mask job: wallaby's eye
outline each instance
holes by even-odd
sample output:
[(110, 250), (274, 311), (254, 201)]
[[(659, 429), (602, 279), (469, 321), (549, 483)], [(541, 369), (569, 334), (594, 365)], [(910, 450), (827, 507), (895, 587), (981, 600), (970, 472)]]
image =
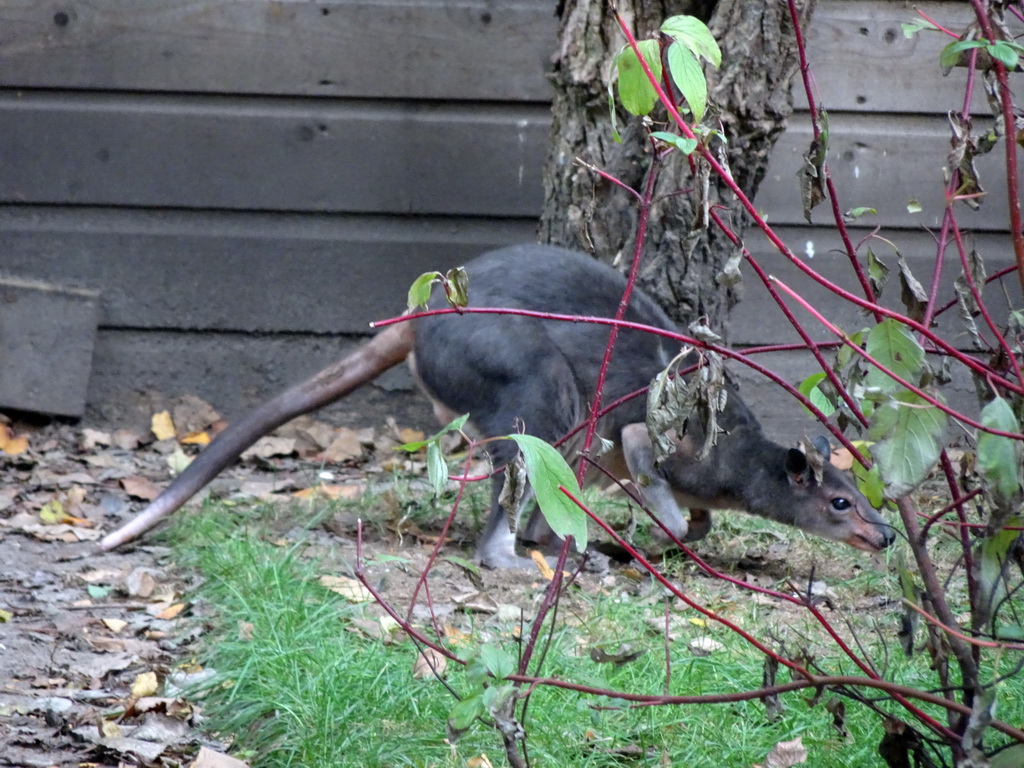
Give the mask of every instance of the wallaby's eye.
[(830, 502), (833, 509), (837, 511), (844, 511), (849, 509), (852, 505), (851, 501), (847, 498), (843, 497), (835, 497)]

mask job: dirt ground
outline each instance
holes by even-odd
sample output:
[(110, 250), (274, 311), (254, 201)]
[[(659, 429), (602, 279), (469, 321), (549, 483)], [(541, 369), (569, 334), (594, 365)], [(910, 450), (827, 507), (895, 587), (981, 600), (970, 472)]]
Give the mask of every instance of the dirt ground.
[[(135, 514), (162, 486), (187, 435), (202, 434), (189, 421), (216, 425), (216, 417), (195, 404), (172, 413), (176, 436), (155, 442), (152, 435), (124, 430), (105, 431), (59, 424), (0, 423), (0, 507), (0, 766), (188, 765), (203, 746), (199, 766), (242, 765), (218, 754), (224, 747), (200, 734), (198, 710), (174, 690), (202, 672), (187, 666), (192, 641), (202, 630), (202, 618), (188, 600), (194, 576), (175, 567), (166, 549), (143, 542), (111, 553), (98, 553), (95, 540)], [(213, 482), (214, 493), (266, 498), (283, 493), (300, 496), (316, 481), (328, 493), (343, 497), (361, 487), (368, 472), (380, 471), (380, 457), (393, 453), (378, 435), (309, 423)], [(412, 525), (400, 533), (384, 528), (369, 538), (370, 552), (401, 552), (411, 566), (388, 577), (388, 594), (398, 603), (410, 592), (431, 540)], [(744, 577), (771, 584), (801, 566), (785, 541), (719, 563)], [(520, 603), (523, 591), (537, 590), (537, 575), (486, 573), (487, 595), (498, 603)], [(353, 555), (352, 520), (341, 514), (313, 533), (315, 545), (336, 551), (342, 560)], [(435, 603), (447, 602), (473, 586), (465, 571), (446, 563), (436, 572), (440, 586), (431, 586)], [(636, 575), (603, 563), (583, 576), (580, 585), (589, 591), (636, 582)], [(850, 561), (822, 563), (821, 577), (841, 580), (849, 575)], [(326, 475), (319, 471), (326, 459), (343, 459), (346, 451), (363, 456)], [(869, 599), (859, 610), (884, 610), (883, 600)], [(416, 437), (400, 430), (390, 442)]]

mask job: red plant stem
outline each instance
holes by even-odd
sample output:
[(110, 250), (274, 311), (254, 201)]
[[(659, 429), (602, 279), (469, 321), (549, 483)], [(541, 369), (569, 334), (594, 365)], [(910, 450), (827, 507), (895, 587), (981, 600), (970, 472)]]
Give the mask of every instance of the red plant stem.
[[(519, 682), (550, 686), (587, 694), (630, 701), (639, 706), (718, 704), (760, 699), (770, 695), (809, 688), (863, 687), (882, 691), (894, 697), (900, 696), (925, 702), (968, 717), (972, 713), (969, 707), (931, 693), (882, 680), (853, 676), (820, 676), (812, 675), (807, 679), (749, 691), (708, 695), (676, 696), (653, 695), (618, 692), (570, 682), (554, 678), (536, 678), (517, 675), (511, 675), (508, 679)], [(1024, 743), (1024, 731), (997, 720), (992, 720), (989, 726), (1017, 741)], [(941, 725), (943, 737), (948, 740), (958, 742), (960, 737)]]
[[(1009, 274), (1017, 271), (1017, 265), (1006, 267), (985, 278), (985, 286), (996, 281)], [(936, 310), (935, 315), (941, 314), (956, 306), (957, 301), (955, 298), (948, 301)]]
[(559, 486), (559, 490), (563, 493), (613, 538), (618, 545), (622, 547), (674, 596), (693, 609), (710, 619), (723, 625), (741, 637), (764, 654), (774, 659), (800, 676), (809, 676), (808, 670), (796, 663), (777, 654), (752, 635), (733, 622), (713, 612), (690, 598), (655, 568), (646, 558), (623, 539), (602, 519), (590, 510), (564, 486)]
[(965, 248), (960, 230), (954, 219), (953, 235), (956, 241), (963, 275), (980, 313), (1002, 349), (1005, 357), (1014, 370), (1019, 381), (1024, 385), (1024, 377), (1016, 355), (999, 329), (982, 299), (981, 293), (975, 282), (969, 265)]
[(959, 35), (940, 25), (931, 18), (919, 8), (913, 8), (919, 15), (938, 29), (953, 38), (958, 40)]
[(776, 291), (770, 277), (764, 271), (746, 247), (741, 245), (739, 238), (732, 233), (719, 218), (717, 212), (712, 210), (711, 214), (718, 225), (729, 238), (734, 240), (734, 245), (740, 245), (745, 259), (752, 267), (777, 305), (804, 342), (804, 348), (810, 351), (837, 393), (844, 401), (852, 414), (865, 426), (869, 424), (859, 405), (850, 394), (833, 369), (828, 363), (808, 333)]
[(958, 412), (896, 374), (876, 360), (857, 345), (850, 342), (844, 333), (833, 325), (797, 293), (778, 279), (774, 280), (781, 288), (832, 332), (845, 341), (851, 350), (905, 388), (948, 415), (979, 430), (1017, 440), (1024, 440), (1024, 434), (1008, 432), (988, 427)]
[[(961, 526), (959, 531), (961, 550), (964, 563), (964, 569), (969, 596), (978, 595), (973, 556), (969, 529), (966, 527), (967, 519), (966, 510), (962, 504), (956, 504), (955, 509)], [(956, 480), (956, 475), (947, 451), (943, 449), (940, 454), (940, 465), (947, 481), (951, 496), (955, 496), (959, 489)], [(974, 657), (975, 664), (980, 663), (980, 656), (976, 647)]]
[[(1016, 123), (1013, 108), (1013, 100), (1005, 65), (995, 57), (991, 57), (998, 82), (1004, 127), (1005, 166), (1007, 187), (1007, 199), (1011, 234), (1021, 288), (1024, 292), (1024, 232), (1022, 225), (1019, 198), (1016, 147)], [(982, 0), (971, 0), (981, 32), (987, 40), (995, 42), (999, 39), (995, 34), (987, 12), (987, 3)]]
[(447, 308), (403, 315), (374, 322), (373, 326), (379, 328), (423, 317), (447, 314), (469, 315), (474, 314), (503, 314), (574, 323), (584, 322), (607, 325), (616, 325), (624, 329), (637, 330), (672, 339), (680, 343), (712, 351), (739, 362), (778, 385), (801, 403), (827, 428), (840, 444), (857, 457), (858, 452), (852, 442), (832, 425), (827, 423), (827, 417), (806, 397), (795, 387), (772, 370), (748, 358), (744, 353), (687, 336), (678, 332), (625, 320), (619, 321), (603, 317), (568, 315), (511, 308), (486, 308), (467, 307), (456, 309)]
[[(984, 376), (991, 376), (991, 370), (946, 342), (929, 329), (901, 314), (855, 295), (826, 279), (798, 258), (767, 224), (742, 190), (719, 163), (711, 152), (698, 144), (698, 149), (714, 171), (719, 176), (776, 249), (796, 267), (835, 295), (870, 312), (893, 318), (920, 333), (937, 347), (967, 367)], [(621, 17), (617, 15), (618, 22), (653, 87), (672, 118), (687, 138), (696, 138), (677, 110), (672, 107), (671, 102), (658, 82), (638, 49), (636, 40)], [(1015, 393), (1024, 394), (1024, 387), (999, 377), (999, 383)]]
[[(956, 192), (961, 182), (961, 174), (959, 168), (952, 168), (946, 188), (945, 198), (946, 202), (940, 234), (937, 238), (937, 249), (932, 274), (932, 282), (922, 321), (924, 327), (931, 327), (941, 280), (942, 269), (950, 228), (956, 229), (953, 207), (956, 200)], [(970, 120), (970, 102), (972, 97), (977, 53), (977, 49), (972, 49), (970, 53), (967, 82), (964, 100), (960, 115), (964, 121)]]
[[(966, 502), (978, 496), (983, 492), (981, 488), (976, 488), (970, 492), (962, 496), (955, 496), (956, 488), (953, 489), (954, 500), (934, 514), (926, 517), (924, 525), (921, 530), (921, 534), (922, 540), (927, 539), (931, 527), (936, 523), (944, 516), (955, 509), (959, 509)], [(961, 522), (961, 527), (970, 527), (974, 525), (981, 527), (986, 527), (981, 524), (973, 524)], [(952, 521), (945, 521), (945, 524), (953, 525)], [(925, 518), (923, 512), (920, 517)]]
[[(801, 676), (809, 677), (810, 673), (802, 666), (777, 654), (751, 635), (732, 622), (711, 611), (690, 598), (671, 582), (640, 553), (627, 542), (602, 519), (594, 513), (563, 486), (558, 489), (574, 502), (620, 546), (673, 595), (690, 607), (705, 616), (725, 626), (763, 653)], [(957, 738), (950, 730), (915, 706), (904, 696), (892, 693), (893, 700), (902, 706), (922, 723), (926, 725), (945, 738)], [(812, 610), (818, 620), (850, 658), (875, 681), (879, 681), (877, 675), (855, 655), (845, 642), (841, 640), (821, 614)], [(682, 543), (673, 537), (677, 545)], [(805, 607), (811, 608), (806, 603), (802, 602)]]
[[(617, 308), (614, 320), (618, 323), (622, 321), (626, 313), (639, 271), (647, 227), (660, 164), (659, 157), (656, 153), (648, 172), (643, 195), (640, 206), (632, 263), (626, 286)], [(603, 392), (611, 359), (620, 329), (617, 324), (612, 324), (599, 372), (587, 422), (582, 451), (585, 455), (590, 450), (596, 430)], [(577, 481), (583, 486), (588, 466), (587, 462), (581, 462), (577, 471)]]
[(931, 624), (941, 629), (946, 633), (974, 646), (979, 647), (1015, 651), (1024, 651), (1024, 644), (992, 640), (993, 641), (984, 640), (969, 636), (952, 627), (948, 626), (927, 612), (919, 606), (903, 597), (903, 604), (918, 613)]
[[(969, 707), (933, 694), (884, 681), (852, 676), (816, 676), (806, 672), (806, 679), (771, 687), (742, 692), (693, 696), (654, 696), (587, 686), (553, 678), (539, 678), (519, 674), (509, 676), (509, 680), (530, 685), (531, 689), (543, 685), (569, 690), (581, 693), (629, 701), (641, 706), (725, 703), (763, 698), (774, 693), (782, 693), (814, 687), (844, 686), (873, 688), (891, 694), (896, 694), (933, 704), (964, 715), (970, 715)], [(385, 612), (416, 642), (437, 652), (452, 662), (465, 666), (466, 662), (444, 646), (432, 641), (398, 613), (371, 584), (364, 570), (361, 548), (362, 530), (360, 521), (357, 532), (355, 575)], [(997, 720), (992, 720), (991, 727), (1024, 744), (1024, 732)]]
[[(904, 496), (896, 501), (903, 525), (926, 592), (935, 607), (936, 613), (942, 622), (948, 625), (955, 624), (952, 612), (946, 600), (946, 593), (938, 578), (936, 571), (918, 527), (916, 510), (909, 496)], [(977, 688), (977, 666), (974, 662), (972, 653), (968, 645), (954, 637), (949, 637), (950, 647), (960, 667), (963, 678), (962, 682), (971, 699)]]
[[(472, 440), (468, 449), (467, 449), (462, 478), (460, 479), (457, 494), (450, 513), (437, 537), (437, 541), (415, 586), (409, 602), (409, 612), (406, 619), (411, 619), (412, 613), (420, 588), (426, 586), (426, 579), (445, 542), (449, 530), (455, 519), (469, 479), (467, 475), (472, 461), (472, 456), (476, 445)], [(434, 625), (439, 637), (444, 635), (438, 626)], [(431, 609), (430, 614), (433, 620), (434, 613)]]
[[(866, 298), (873, 303), (878, 300), (857, 258), (840, 206), (838, 198), (826, 161), (822, 168), (835, 222), (847, 256)], [(806, 55), (806, 48), (801, 29), (798, 11), (795, 0), (787, 0), (794, 32), (794, 36), (800, 62), (800, 70), (810, 113), (813, 136), (816, 141), (820, 140), (820, 114), (816, 103), (809, 65)], [(875, 312), (876, 323), (881, 320), (880, 316)], [(859, 413), (859, 409), (855, 409), (854, 413), (863, 418)], [(836, 387), (838, 391), (843, 391), (843, 387)], [(823, 366), (824, 371), (829, 370)]]

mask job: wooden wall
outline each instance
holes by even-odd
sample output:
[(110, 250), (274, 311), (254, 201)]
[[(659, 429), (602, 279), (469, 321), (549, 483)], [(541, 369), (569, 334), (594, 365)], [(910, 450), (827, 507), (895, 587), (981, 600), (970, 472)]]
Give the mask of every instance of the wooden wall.
[[(114, 418), (149, 392), (200, 394), (229, 415), (329, 362), (358, 340), (369, 320), (398, 312), (408, 283), (422, 271), (461, 261), (492, 245), (532, 239), (540, 202), (550, 93), (545, 74), (557, 31), (552, 0), (318, 0), (106, 0), (102, 3), (49, 0), (6, 0), (0, 10), (0, 273), (98, 291), (99, 324), (88, 394), (93, 414)], [(832, 115), (831, 167), (846, 208), (870, 204), (880, 213), (865, 223), (894, 227), (903, 252), (923, 270), (934, 247), (927, 231), (941, 213), (941, 169), (949, 139), (943, 112), (960, 104), (963, 75), (956, 72), (937, 88), (938, 33), (905, 40), (898, 24), (914, 15), (908, 3), (879, 0), (822, 0), (810, 32), (810, 53), (819, 94)], [(823, 206), (810, 226), (802, 219), (795, 173), (810, 130), (799, 114), (778, 146), (757, 203), (799, 253), (813, 246), (815, 264), (834, 274), (844, 270), (830, 250), (837, 244)], [(751, 276), (730, 333), (734, 343), (756, 345), (789, 337)], [(980, 162), (994, 200), (961, 222), (982, 232), (978, 240), (994, 269), (1003, 260), (1005, 215), (994, 163)], [(396, 374), (347, 404), (350, 422), (378, 421), (361, 411), (377, 404), (401, 414), (407, 399), (394, 400), (387, 392), (408, 387), (407, 376)], [(967, 13), (963, 3), (927, 2), (918, 4), (942, 21)], [(753, 234), (748, 244), (781, 277), (793, 273)], [(795, 379), (805, 374), (804, 361), (779, 360)], [(924, 214), (906, 213), (909, 199), (921, 201)], [(840, 319), (849, 328), (861, 321), (847, 312)]]

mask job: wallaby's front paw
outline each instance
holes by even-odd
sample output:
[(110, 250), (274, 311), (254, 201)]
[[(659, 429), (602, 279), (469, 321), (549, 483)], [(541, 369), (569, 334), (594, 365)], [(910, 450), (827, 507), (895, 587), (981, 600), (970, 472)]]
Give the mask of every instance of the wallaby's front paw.
[(537, 565), (532, 559), (518, 556), (513, 552), (502, 552), (479, 553), (474, 559), (485, 568), (493, 570), (537, 570)]

